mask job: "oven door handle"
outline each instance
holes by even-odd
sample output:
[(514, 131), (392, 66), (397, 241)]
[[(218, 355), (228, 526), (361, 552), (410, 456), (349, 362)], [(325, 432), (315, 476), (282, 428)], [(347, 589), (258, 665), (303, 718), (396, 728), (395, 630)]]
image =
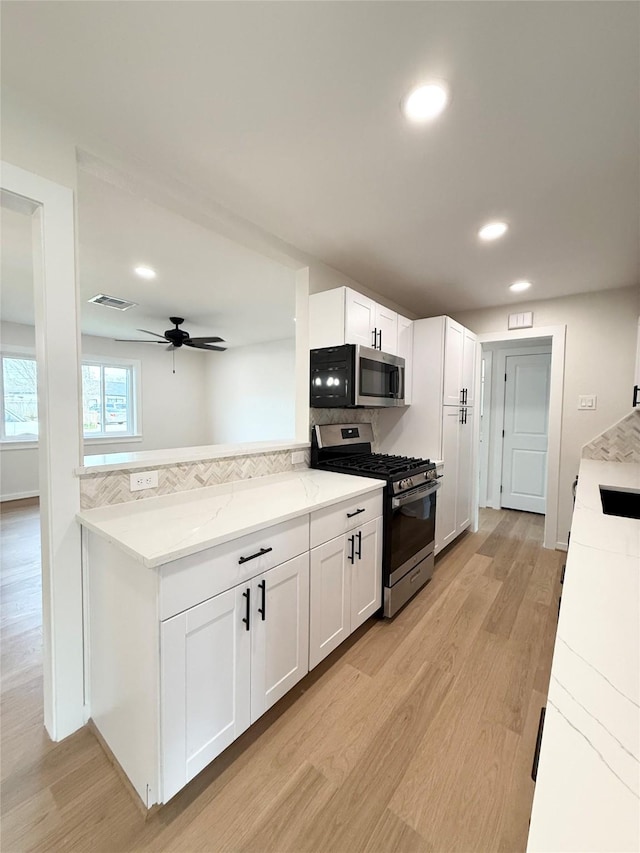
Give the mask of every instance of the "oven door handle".
[(431, 495), (441, 487), (441, 483), (438, 481), (433, 482), (429, 485), (418, 489), (409, 493), (392, 498), (392, 508), (395, 509), (407, 504)]

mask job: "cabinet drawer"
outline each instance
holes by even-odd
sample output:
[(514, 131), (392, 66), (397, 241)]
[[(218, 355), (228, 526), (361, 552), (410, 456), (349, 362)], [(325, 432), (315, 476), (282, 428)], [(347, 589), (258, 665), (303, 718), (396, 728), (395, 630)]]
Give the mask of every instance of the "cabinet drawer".
[(162, 566), (160, 572), (160, 620), (165, 620), (207, 599), (260, 574), (309, 550), (309, 515), (304, 516), (275, 525)]
[(349, 499), (321, 510), (316, 511), (311, 514), (310, 538), (310, 548), (316, 547), (377, 517), (382, 515), (382, 488), (378, 491), (370, 493), (355, 499)]

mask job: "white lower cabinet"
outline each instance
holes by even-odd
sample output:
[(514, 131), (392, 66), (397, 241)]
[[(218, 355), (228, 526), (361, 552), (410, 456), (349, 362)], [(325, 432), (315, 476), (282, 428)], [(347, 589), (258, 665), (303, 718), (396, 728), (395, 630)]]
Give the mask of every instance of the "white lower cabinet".
[(161, 623), (161, 709), (163, 801), (167, 801), (303, 677), (308, 670), (309, 555), (306, 553)]
[(310, 599), (309, 668), (311, 669), (341, 644), (344, 639), (379, 609), (381, 605), (382, 587), (381, 567), (382, 563), (382, 518), (378, 517), (348, 533), (330, 540), (311, 550), (310, 573)]

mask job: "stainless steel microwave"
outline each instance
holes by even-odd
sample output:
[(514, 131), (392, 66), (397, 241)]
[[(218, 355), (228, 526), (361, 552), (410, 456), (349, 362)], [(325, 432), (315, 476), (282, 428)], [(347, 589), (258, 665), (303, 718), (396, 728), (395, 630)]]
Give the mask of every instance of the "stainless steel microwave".
[(405, 372), (405, 362), (404, 358), (359, 345), (347, 345), (310, 350), (310, 406), (317, 408), (384, 407), (404, 405)]

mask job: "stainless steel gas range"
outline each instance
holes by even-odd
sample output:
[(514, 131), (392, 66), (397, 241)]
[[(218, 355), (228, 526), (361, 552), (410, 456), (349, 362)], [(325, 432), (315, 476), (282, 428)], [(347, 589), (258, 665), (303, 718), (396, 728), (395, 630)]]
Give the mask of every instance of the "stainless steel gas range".
[(372, 453), (373, 431), (370, 423), (318, 425), (314, 427), (312, 433), (311, 467), (342, 473), (372, 477), (386, 481), (383, 517), (383, 616), (392, 618), (433, 575), (436, 505), (436, 492), (440, 485), (435, 463), (429, 460)]

